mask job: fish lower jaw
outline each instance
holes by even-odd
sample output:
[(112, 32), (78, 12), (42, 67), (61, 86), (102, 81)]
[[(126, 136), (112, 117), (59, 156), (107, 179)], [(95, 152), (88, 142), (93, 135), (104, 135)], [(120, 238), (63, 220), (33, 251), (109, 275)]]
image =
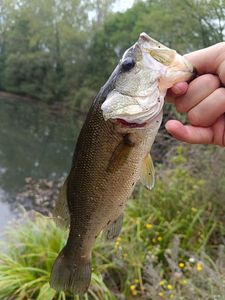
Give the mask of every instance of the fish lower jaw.
[(142, 123), (129, 122), (123, 119), (117, 118), (116, 121), (119, 125), (120, 124), (125, 127), (130, 128), (141, 128), (145, 127), (147, 123), (146, 122)]
[(130, 130), (134, 129), (135, 130), (148, 129), (159, 128), (162, 121), (162, 109), (158, 114), (147, 120), (143, 121), (143, 123), (133, 122), (131, 122), (127, 120), (121, 118), (111, 119), (111, 122), (118, 125), (122, 130), (122, 128), (125, 130)]

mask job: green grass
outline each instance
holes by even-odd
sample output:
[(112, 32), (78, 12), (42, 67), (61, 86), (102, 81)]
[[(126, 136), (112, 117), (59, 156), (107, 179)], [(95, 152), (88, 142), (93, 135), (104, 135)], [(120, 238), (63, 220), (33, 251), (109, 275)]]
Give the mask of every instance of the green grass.
[(93, 270), (91, 286), (88, 293), (82, 297), (56, 292), (50, 288), (48, 283), (51, 269), (54, 260), (65, 242), (67, 234), (56, 226), (52, 219), (44, 217), (36, 213), (23, 215), (23, 221), (12, 224), (8, 230), (2, 243), (3, 250), (0, 256), (0, 300), (21, 300), (30, 299), (39, 300), (102, 299), (106, 300), (123, 299), (148, 299), (158, 300), (165, 299), (190, 300), (194, 299), (215, 300), (225, 300), (225, 249), (221, 242), (225, 235), (221, 209), (219, 211), (217, 205), (218, 201), (207, 197), (207, 180), (193, 174), (187, 161), (183, 154), (182, 148), (178, 148), (176, 155), (169, 161), (169, 167), (157, 166), (157, 184), (151, 193), (141, 186), (137, 188), (132, 199), (128, 202), (123, 229), (119, 238), (113, 243), (106, 243), (99, 237), (93, 252)]
[[(57, 293), (51, 289), (48, 283), (52, 264), (63, 245), (66, 239), (67, 234), (62, 230), (57, 227), (52, 219), (43, 216), (34, 212), (30, 214), (23, 213), (23, 223), (14, 223), (7, 231), (2, 244), (4, 251), (0, 255), (0, 299), (4, 300), (9, 299), (35, 299), (42, 300), (55, 299), (59, 300), (70, 299), (81, 299), (77, 296), (73, 297), (69, 295), (66, 296), (63, 292)], [(89, 294), (93, 299), (114, 299), (105, 285), (100, 274), (94, 273), (92, 277), (92, 285)], [(87, 295), (82, 299), (89, 299)], [(5, 240), (8, 243), (5, 245)]]

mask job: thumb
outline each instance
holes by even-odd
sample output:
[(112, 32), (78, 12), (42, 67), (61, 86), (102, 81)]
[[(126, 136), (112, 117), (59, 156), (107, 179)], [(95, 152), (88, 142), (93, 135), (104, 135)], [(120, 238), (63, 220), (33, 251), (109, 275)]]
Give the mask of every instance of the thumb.
[(208, 127), (197, 127), (190, 125), (184, 125), (180, 122), (176, 120), (169, 120), (165, 125), (167, 131), (174, 137), (178, 140), (189, 143), (194, 144), (211, 144), (213, 140), (213, 132), (212, 128)]

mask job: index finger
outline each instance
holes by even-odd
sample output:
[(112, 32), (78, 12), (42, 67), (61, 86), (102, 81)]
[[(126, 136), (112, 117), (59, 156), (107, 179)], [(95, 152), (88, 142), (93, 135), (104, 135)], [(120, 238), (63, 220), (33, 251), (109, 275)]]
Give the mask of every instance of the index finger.
[(212, 46), (184, 55), (187, 60), (196, 68), (199, 74), (204, 74), (209, 73), (214, 74), (218, 74), (222, 83), (225, 84), (225, 42), (221, 42)]

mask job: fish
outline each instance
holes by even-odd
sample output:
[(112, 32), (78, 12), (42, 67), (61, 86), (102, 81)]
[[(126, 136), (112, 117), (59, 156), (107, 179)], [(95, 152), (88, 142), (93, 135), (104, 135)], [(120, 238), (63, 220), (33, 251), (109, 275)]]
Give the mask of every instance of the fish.
[(155, 173), (150, 151), (160, 126), (162, 119), (163, 104), (167, 89), (177, 82), (190, 80), (194, 73), (194, 68), (188, 61), (174, 50), (167, 47), (153, 39), (145, 33), (141, 33), (136, 43), (126, 50), (115, 69), (105, 84), (100, 90), (92, 104), (78, 138), (73, 156), (71, 170), (61, 189), (54, 211), (55, 218), (62, 225), (69, 227), (69, 235), (65, 245), (54, 262), (51, 273), (50, 286), (57, 291), (68, 291), (74, 294), (83, 294), (88, 290), (91, 280), (91, 253), (97, 237), (103, 232), (107, 240), (115, 240), (119, 235), (121, 230), (125, 205), (132, 193), (136, 184), (139, 180), (149, 189), (153, 188), (155, 180)]

